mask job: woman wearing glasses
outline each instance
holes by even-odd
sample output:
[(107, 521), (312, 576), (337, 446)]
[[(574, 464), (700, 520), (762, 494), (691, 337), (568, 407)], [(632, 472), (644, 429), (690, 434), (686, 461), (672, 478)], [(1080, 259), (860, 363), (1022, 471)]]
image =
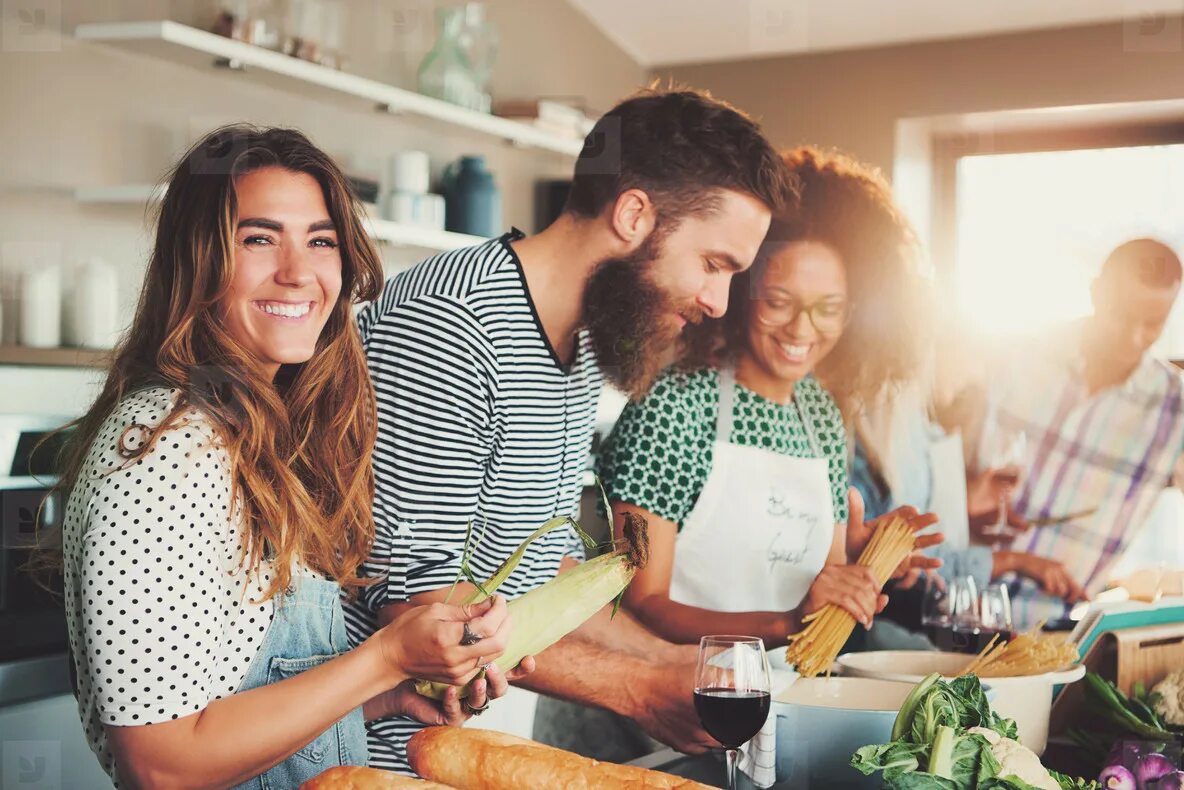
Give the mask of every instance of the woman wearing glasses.
[[(868, 569), (853, 564), (874, 526), (863, 522), (861, 499), (848, 495), (847, 444), (843, 413), (914, 373), (918, 338), (913, 237), (882, 181), (847, 158), (803, 148), (784, 155), (799, 180), (801, 202), (788, 216), (776, 217), (752, 269), (734, 278), (726, 317), (687, 328), (685, 362), (662, 378), (644, 400), (627, 406), (604, 448), (599, 465), (618, 530), (626, 511), (639, 512), (648, 520), (652, 559), (626, 591), (625, 603), (646, 625), (668, 640), (689, 643), (711, 633), (752, 633), (777, 646), (801, 627), (801, 618), (826, 604), (840, 605), (866, 627), (886, 603)], [(910, 508), (901, 510), (918, 530), (935, 521)], [(917, 553), (905, 563), (915, 571), (940, 564)], [(940, 541), (940, 535), (920, 537), (922, 547)], [(834, 385), (828, 393), (815, 372)]]

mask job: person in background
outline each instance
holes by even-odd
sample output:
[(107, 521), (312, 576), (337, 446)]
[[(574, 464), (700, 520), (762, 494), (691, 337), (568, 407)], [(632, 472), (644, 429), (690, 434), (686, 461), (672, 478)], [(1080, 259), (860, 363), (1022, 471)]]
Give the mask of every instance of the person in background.
[[(945, 582), (971, 575), (980, 590), (1009, 572), (1035, 581), (1046, 593), (1075, 602), (1083, 594), (1064, 565), (1047, 557), (970, 544), (971, 534), (998, 520), (1000, 501), (1009, 498), (1013, 488), (992, 468), (966, 481), (963, 445), (959, 431), (948, 432), (934, 420), (927, 382), (918, 380), (876, 401), (858, 415), (852, 435), (851, 483), (863, 496), (867, 517), (873, 518), (906, 504), (936, 514), (946, 540), (928, 551), (943, 562), (937, 571)], [(921, 588), (894, 591), (883, 616), (915, 632), (921, 629)], [(1009, 512), (1011, 527), (1024, 528), (1024, 521)]]
[[(1184, 447), (1184, 382), (1175, 367), (1150, 355), (1149, 350), (1162, 333), (1181, 285), (1181, 264), (1175, 252), (1159, 241), (1143, 238), (1124, 243), (1111, 252), (1091, 288), (1093, 313), (1032, 342), (1012, 343), (988, 365), (988, 377), (971, 396), (967, 435), (977, 437), (971, 455), (975, 474), (992, 466), (991, 446), (1005, 433), (1025, 435), (1026, 455), (1012, 505), (1021, 526), (1036, 519), (1068, 519), (1018, 532), (1003, 542), (1003, 548), (1060, 562), (1073, 576), (1074, 587), (1093, 597), (1109, 581), (1110, 567), (1139, 533), (1160, 492), (1169, 484)], [(1018, 628), (1062, 617), (1072, 596), (1048, 595), (1037, 581), (1019, 576), (1012, 581), (1013, 610)]]
[[(836, 399), (852, 408), (914, 375), (920, 331), (912, 232), (893, 203), (887, 186), (874, 174), (846, 156), (801, 147), (784, 155), (785, 164), (799, 182), (800, 203), (775, 217), (753, 269), (734, 278), (728, 315), (687, 330), (687, 359), (663, 377), (643, 400), (626, 405), (598, 461), (618, 535), (628, 512), (641, 514), (649, 524), (651, 559), (625, 591), (625, 608), (664, 638), (692, 645), (709, 633), (741, 633), (759, 636), (770, 646), (781, 645), (802, 626), (802, 618), (828, 604), (840, 605), (867, 628), (885, 602), (869, 569), (854, 564), (875, 526), (864, 521), (859, 496), (849, 497), (844, 419)], [(899, 511), (919, 530), (934, 522), (908, 506)], [(939, 562), (918, 554), (905, 563), (912, 568), (934, 568)], [(834, 384), (834, 398), (814, 375), (823, 369)], [(941, 535), (921, 537), (920, 546), (934, 545)]]
[[(575, 516), (603, 377), (635, 396), (647, 390), (685, 324), (724, 314), (730, 278), (751, 265), (775, 210), (792, 191), (784, 166), (753, 121), (723, 103), (693, 91), (645, 91), (619, 104), (598, 121), (579, 156), (565, 211), (550, 227), (528, 239), (516, 231), (473, 247), (438, 255), (389, 280), (379, 298), (359, 315), (362, 340), (378, 399), (375, 502), (377, 541), (362, 573), (375, 581), (346, 612), (351, 639), (358, 644), (410, 606), (444, 599), (459, 574), (470, 522), (484, 534), (468, 560), (475, 577), (487, 579), (532, 531), (554, 516)], [(703, 751), (715, 743), (700, 727), (691, 702), (695, 655), (654, 636), (625, 615), (609, 620), (610, 607), (542, 654), (527, 688), (592, 705), (635, 719), (645, 732), (684, 751)], [(522, 595), (585, 559), (584, 547), (572, 530), (562, 528), (532, 543), (499, 590), (511, 597)], [(407, 773), (406, 741), (423, 725), (408, 718), (392, 718), (370, 723), (372, 763)]]
[[(364, 585), (355, 570), (373, 542), (371, 454), (375, 435), (374, 398), (352, 317), (352, 304), (378, 295), (381, 263), (361, 224), (360, 208), (338, 166), (298, 131), (231, 125), (195, 143), (171, 173), (137, 310), (97, 400), (76, 425), (60, 480), (68, 498), (62, 531), (66, 613), (79, 710), (91, 747), (116, 783), (134, 787), (295, 787), (331, 766), (368, 762), (363, 719), (401, 713), (435, 724), (458, 724), (466, 718), (454, 691), (439, 705), (416, 694), (413, 678), (465, 681), (504, 649), (510, 623), (504, 599), (466, 609), (439, 604), (410, 610), (351, 650), (346, 642), (340, 596)], [(478, 703), (506, 692), (506, 679), (494, 666), (479, 684)], [(466, 648), (460, 640), (470, 629), (487, 637)]]

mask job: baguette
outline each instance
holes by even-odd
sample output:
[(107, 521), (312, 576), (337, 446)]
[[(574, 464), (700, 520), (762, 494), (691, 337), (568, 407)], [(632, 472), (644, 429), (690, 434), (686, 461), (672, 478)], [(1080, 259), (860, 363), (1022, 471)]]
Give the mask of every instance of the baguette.
[(338, 766), (327, 770), (302, 784), (299, 790), (456, 790), (445, 785), (404, 776), (378, 769), (354, 766)]
[(705, 785), (661, 772), (630, 766), (601, 762), (509, 734), (486, 730), (445, 727), (431, 727), (414, 734), (406, 749), (411, 766), (422, 777), (454, 786), (460, 790), (603, 790), (709, 790)]

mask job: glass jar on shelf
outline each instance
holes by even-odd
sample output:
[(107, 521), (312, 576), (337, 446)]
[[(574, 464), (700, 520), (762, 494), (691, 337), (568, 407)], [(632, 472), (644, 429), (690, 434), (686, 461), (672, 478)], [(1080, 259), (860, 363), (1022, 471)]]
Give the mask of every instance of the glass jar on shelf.
[(418, 72), (418, 88), (421, 93), (464, 107), (482, 112), (490, 112), (491, 100), (488, 85), (496, 59), (498, 40), (496, 29), (485, 17), (484, 6), (477, 2), (455, 7), (437, 9), (438, 38), (434, 46), (421, 63)]

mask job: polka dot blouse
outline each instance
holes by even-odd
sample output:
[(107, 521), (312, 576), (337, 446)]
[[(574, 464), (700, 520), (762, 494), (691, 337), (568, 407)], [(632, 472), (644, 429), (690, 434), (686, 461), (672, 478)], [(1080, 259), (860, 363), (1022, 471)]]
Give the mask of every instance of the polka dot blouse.
[(79, 710), (91, 746), (109, 774), (115, 776), (115, 760), (108, 747), (103, 725), (136, 726), (179, 718), (204, 709), (211, 701), (233, 694), (243, 680), (272, 620), (272, 602), (260, 602), (268, 583), (267, 572), (251, 573), (239, 567), (243, 544), (241, 513), (232, 506), (229, 464), (208, 420), (191, 408), (161, 436), (148, 453), (131, 462), (119, 454), (119, 445), (135, 449), (174, 410), (178, 391), (158, 387), (131, 394), (107, 418), (92, 445), (66, 508), (63, 530), (68, 628), (77, 675)]

